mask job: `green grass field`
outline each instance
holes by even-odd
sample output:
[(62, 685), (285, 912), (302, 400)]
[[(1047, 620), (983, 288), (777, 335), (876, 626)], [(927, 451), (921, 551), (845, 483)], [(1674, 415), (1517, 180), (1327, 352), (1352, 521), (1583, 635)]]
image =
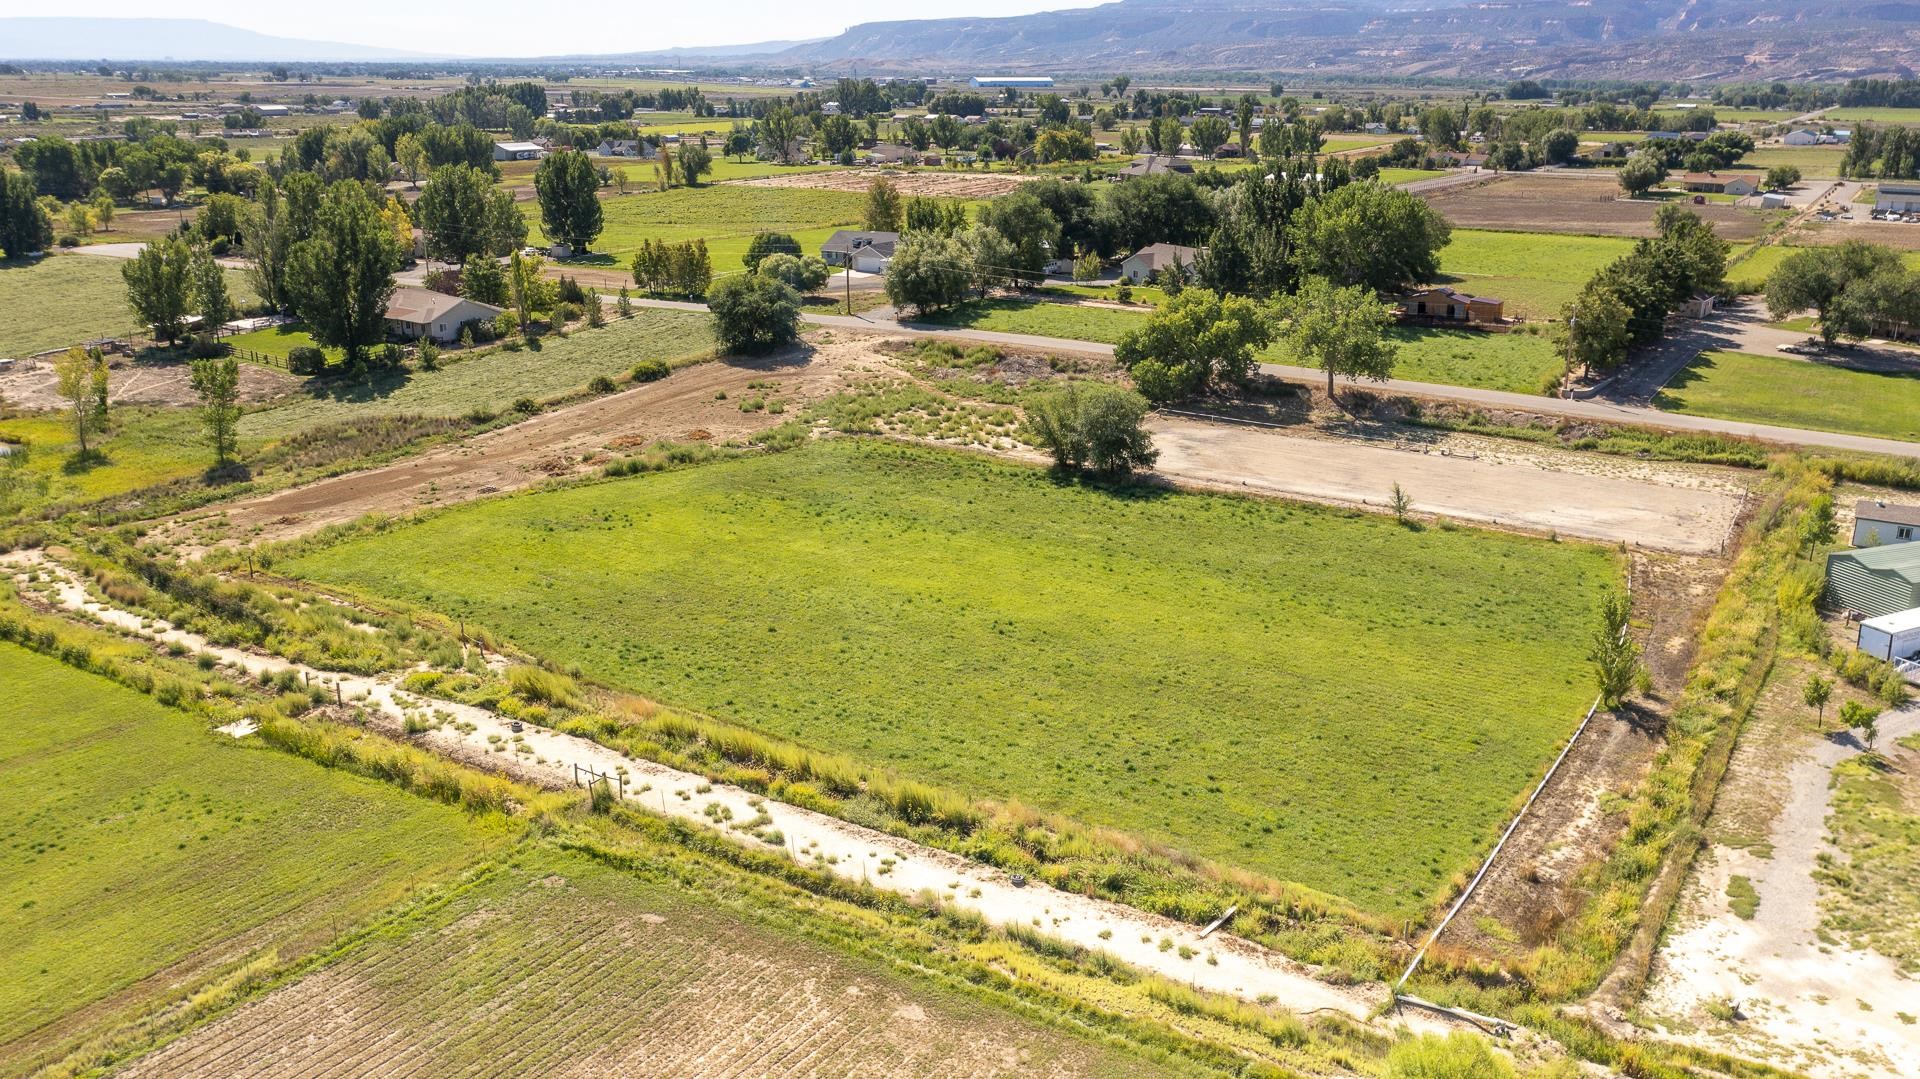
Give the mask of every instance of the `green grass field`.
[(1837, 146), (1820, 146), (1798, 147), (1768, 145), (1759, 147), (1743, 156), (1735, 168), (1740, 169), (1763, 170), (1782, 165), (1789, 165), (1799, 168), (1805, 177), (1837, 177), (1846, 148)]
[[(769, 925), (683, 886), (669, 867), (625, 874), (579, 854), (535, 848), (441, 904), (386, 926), (326, 968), (140, 1059), (126, 1075), (218, 1074), (229, 1060), (270, 1059), (287, 1074), (364, 1073), (398, 1057), (413, 1074), (551, 1075), (580, 1070), (603, 1074), (812, 1074), (806, 1062), (830, 1059), (832, 1072), (853, 1075), (998, 1075), (1004, 1061), (1020, 1060), (1020, 1070), (1047, 1075), (1172, 1075), (1180, 1071), (1074, 1038), (875, 961), (851, 958), (781, 926)], [(393, 1031), (407, 1032), (403, 1045), (389, 1042)]]
[[(1407, 380), (1533, 393), (1562, 366), (1548, 337), (1525, 334), (1490, 334), (1471, 331), (1397, 327), (1389, 332), (1400, 348), (1393, 377)], [(972, 303), (928, 320), (936, 324), (1109, 343), (1115, 343), (1147, 317), (1145, 312), (1106, 307), (1038, 302), (1008, 298)], [(1276, 344), (1259, 354), (1262, 360), (1277, 363), (1292, 362)]]
[(1042, 470), (870, 440), (840, 439), (785, 453), (466, 506), (298, 556), (277, 568), (310, 578), (411, 600), (481, 625), (600, 679), (978, 795), (1017, 799), (1335, 893), (1376, 911), (1413, 916), (1485, 847), (1592, 698), (1583, 650), (1600, 594), (1620, 573), (1608, 549), (1449, 528), (1409, 530), (1387, 517), (1218, 496), (1158, 492), (1123, 495), (1058, 483)]
[[(813, 252), (839, 227), (858, 225), (866, 196), (862, 193), (707, 184), (696, 188), (675, 188), (666, 192), (642, 191), (603, 199), (604, 231), (595, 245), (595, 253), (614, 257), (624, 264), (644, 239), (672, 242), (705, 239), (715, 272), (739, 271), (750, 238), (760, 230), (791, 232), (806, 251)], [(535, 243), (544, 242), (537, 204), (523, 204)]]
[(497, 350), (429, 372), (419, 371), (378, 377), (371, 383), (342, 379), (286, 404), (246, 414), (240, 428), (247, 438), (268, 439), (292, 434), (317, 424), (367, 416), (410, 414), (457, 417), (479, 407), (500, 413), (521, 397), (540, 399), (584, 386), (596, 375), (619, 376), (643, 359), (662, 359), (677, 367), (712, 353), (708, 316), (688, 312), (639, 308), (631, 319), (611, 322), (605, 328), (577, 331), (564, 338), (544, 338), (539, 349)]
[(1504, 299), (1509, 317), (1554, 318), (1601, 267), (1632, 250), (1635, 241), (1626, 238), (1494, 231), (1456, 228), (1439, 256), (1443, 279), (1475, 293)]
[[(89, 340), (145, 334), (126, 305), (126, 288), (121, 271), (124, 261), (109, 257), (65, 254), (47, 256), (34, 262), (0, 261), (0, 357), (19, 358)], [(236, 303), (252, 303), (254, 298), (241, 273), (227, 271), (228, 289)], [(113, 241), (111, 233), (102, 238)]]
[(1729, 286), (1738, 292), (1758, 292), (1763, 288), (1766, 278), (1787, 258), (1796, 252), (1797, 248), (1780, 242), (1753, 249), (1750, 254), (1728, 268), (1727, 279)]
[(483, 854), (508, 833), (452, 808), (207, 729), (201, 722), (106, 680), (0, 642), (0, 724), (8, 733), (0, 743), (0, 834), (0, 878), (6, 898), (0, 913), (0, 1070), (16, 1074), (81, 1031), (66, 1029), (70, 1018), (92, 1031), (271, 949), (290, 959)]
[(213, 464), (199, 420), (187, 410), (131, 406), (113, 411), (110, 431), (89, 438), (89, 457), (79, 458), (70, 423), (63, 415), (37, 414), (0, 419), (0, 439), (21, 446), (26, 454), (25, 477), (35, 491), (21, 501), (28, 508), (56, 502), (90, 501), (200, 473)]
[(1904, 108), (1880, 106), (1837, 107), (1823, 115), (1823, 120), (1835, 122), (1855, 122), (1866, 121), (1902, 124), (1920, 124), (1920, 108)]
[(1696, 415), (1920, 442), (1920, 374), (1872, 373), (1798, 359), (1729, 352), (1705, 353), (1662, 392), (1656, 403), (1664, 409)]
[[(293, 349), (301, 347), (318, 347), (306, 326), (300, 323), (289, 323), (226, 337), (225, 343), (235, 349), (248, 350), (283, 360), (288, 359)], [(338, 349), (323, 349), (331, 363), (340, 362), (344, 354)]]
[(1381, 182), (1392, 185), (1408, 183), (1433, 178), (1447, 174), (1443, 170), (1388, 167), (1380, 169), (1378, 175)]

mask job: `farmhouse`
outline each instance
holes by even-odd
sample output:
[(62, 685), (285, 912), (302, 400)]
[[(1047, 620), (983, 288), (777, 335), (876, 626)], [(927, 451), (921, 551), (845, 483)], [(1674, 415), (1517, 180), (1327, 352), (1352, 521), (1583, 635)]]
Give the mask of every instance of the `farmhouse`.
[(899, 239), (898, 232), (882, 231), (838, 230), (821, 247), (821, 259), (830, 266), (849, 266), (855, 270), (868, 273), (884, 272), (894, 253)]
[(651, 156), (650, 153), (643, 153), (641, 140), (631, 140), (603, 139), (594, 152), (601, 156), (613, 156), (634, 157)]
[(1401, 300), (1401, 312), (1404, 317), (1420, 320), (1439, 320), (1473, 324), (1496, 323), (1503, 320), (1504, 302), (1498, 298), (1472, 296), (1450, 288), (1437, 286), (1417, 290)]
[(1011, 88), (1024, 90), (1049, 89), (1054, 86), (1054, 81), (1051, 77), (991, 76), (974, 76), (968, 81), (971, 89), (998, 89)]
[(1920, 608), (1862, 620), (1857, 631), (1857, 647), (1863, 652), (1884, 660), (1913, 659), (1920, 651)]
[(1912, 542), (1920, 535), (1920, 506), (1890, 504), (1879, 500), (1861, 499), (1855, 505), (1855, 521), (1851, 542), (1855, 548)]
[(1193, 173), (1192, 164), (1167, 155), (1152, 155), (1139, 158), (1114, 174), (1113, 179), (1122, 180), (1145, 176), (1172, 173)]
[(493, 160), (498, 161), (533, 160), (541, 156), (543, 149), (538, 144), (530, 142), (494, 142), (493, 147)]
[(1682, 178), (1685, 190), (1692, 192), (1720, 193), (1738, 196), (1754, 195), (1758, 188), (1754, 179), (1747, 176), (1721, 176), (1712, 172), (1688, 172)]
[(1912, 183), (1892, 183), (1884, 182), (1878, 185), (1875, 202), (1875, 210), (1905, 214), (1920, 213), (1920, 184)]
[(385, 314), (389, 334), (412, 341), (426, 336), (439, 342), (450, 342), (458, 339), (464, 326), (471, 321), (491, 320), (502, 312), (502, 308), (422, 288), (401, 287), (395, 289)]
[(1120, 272), (1123, 278), (1134, 284), (1140, 284), (1158, 272), (1170, 269), (1177, 265), (1185, 269), (1191, 268), (1200, 252), (1196, 248), (1166, 243), (1156, 243), (1136, 251), (1122, 262)]
[(1920, 544), (1903, 543), (1889, 546), (1870, 547), (1832, 553), (1828, 556), (1826, 600), (1831, 606), (1859, 612), (1870, 617), (1884, 616), (1920, 607)]

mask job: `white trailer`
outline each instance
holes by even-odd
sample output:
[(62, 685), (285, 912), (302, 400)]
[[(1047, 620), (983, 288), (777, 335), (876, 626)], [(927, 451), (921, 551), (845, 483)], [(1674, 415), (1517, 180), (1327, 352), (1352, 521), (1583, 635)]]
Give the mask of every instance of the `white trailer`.
[(1910, 659), (1920, 652), (1920, 607), (1864, 620), (1859, 624), (1857, 646), (1863, 652), (1884, 660)]

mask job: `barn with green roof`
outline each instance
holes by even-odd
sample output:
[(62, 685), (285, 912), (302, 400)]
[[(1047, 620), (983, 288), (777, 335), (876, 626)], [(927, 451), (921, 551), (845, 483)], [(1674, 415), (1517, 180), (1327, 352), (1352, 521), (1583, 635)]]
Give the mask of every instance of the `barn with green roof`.
[(1920, 608), (1920, 543), (1904, 543), (1884, 546), (1851, 549), (1830, 554), (1827, 563), (1827, 602), (1832, 606), (1860, 612), (1870, 618)]

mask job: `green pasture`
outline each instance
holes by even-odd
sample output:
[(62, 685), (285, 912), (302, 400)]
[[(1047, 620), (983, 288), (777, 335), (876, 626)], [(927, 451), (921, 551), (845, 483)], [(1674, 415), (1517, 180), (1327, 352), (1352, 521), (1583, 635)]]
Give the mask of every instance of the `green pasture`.
[[(807, 251), (815, 251), (838, 227), (857, 227), (863, 216), (865, 193), (726, 185), (704, 185), (659, 191), (640, 190), (603, 199), (604, 231), (594, 246), (595, 254), (624, 264), (646, 239), (662, 242), (706, 241), (715, 271), (737, 270), (751, 237), (758, 231), (773, 230), (793, 234)], [(538, 203), (523, 204), (537, 242), (546, 242), (540, 226)]]
[(36, 1057), (271, 950), (290, 959), (467, 863), (505, 838), (506, 831), (452, 808), (210, 730), (202, 722), (113, 683), (12, 645), (0, 642), (0, 724), (8, 733), (0, 743), (0, 885), (0, 934), (9, 944), (0, 951), (0, 1070), (22, 1075)]
[[(128, 405), (111, 411), (109, 430), (90, 435), (87, 455), (81, 456), (66, 414), (40, 413), (0, 419), (0, 440), (26, 456), (22, 474), (26, 484), (13, 508), (32, 509), (46, 504), (91, 501), (201, 473), (214, 463), (198, 418), (187, 410)], [(6, 508), (6, 500), (0, 498), (0, 512)]]
[(1392, 185), (1405, 184), (1438, 177), (1446, 174), (1445, 170), (1389, 167), (1380, 169), (1378, 175), (1380, 182)]
[(1111, 491), (1060, 482), (1040, 469), (874, 440), (842, 438), (794, 450), (631, 479), (479, 502), (300, 554), (276, 567), (300, 576), (418, 603), (479, 625), (600, 680), (977, 795), (1016, 799), (1347, 897), (1376, 912), (1419, 915), (1481, 854), (1592, 699), (1585, 649), (1601, 593), (1619, 583), (1617, 556), (1604, 548), (1447, 527), (1410, 529), (1385, 516), (1165, 490)]
[(1656, 401), (1657, 406), (1675, 412), (1791, 427), (1920, 442), (1920, 367), (1905, 373), (1870, 372), (1797, 357), (1767, 356), (1732, 352), (1705, 353), (1671, 382)]
[[(0, 358), (19, 358), (100, 338), (145, 334), (126, 303), (126, 289), (121, 269), (125, 262), (117, 258), (58, 253), (34, 261), (0, 260)], [(228, 288), (236, 303), (251, 303), (254, 298), (241, 273), (227, 272)]]
[(1508, 316), (1535, 319), (1557, 317), (1563, 305), (1572, 300), (1598, 270), (1633, 249), (1634, 241), (1628, 238), (1496, 231), (1453, 228), (1449, 245), (1440, 251), (1441, 280), (1477, 294), (1503, 298)]
[(1905, 108), (1881, 106), (1836, 107), (1822, 115), (1823, 122), (1859, 122), (1866, 121), (1899, 124), (1920, 124), (1920, 108)]

